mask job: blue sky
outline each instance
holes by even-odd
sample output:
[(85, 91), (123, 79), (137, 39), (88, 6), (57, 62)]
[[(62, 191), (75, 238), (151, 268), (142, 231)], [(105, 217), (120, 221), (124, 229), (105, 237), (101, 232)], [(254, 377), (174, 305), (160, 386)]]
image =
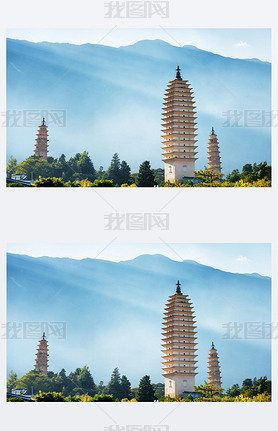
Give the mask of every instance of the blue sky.
[(238, 244), (188, 244), (136, 243), (113, 243), (109, 245), (105, 243), (9, 243), (7, 249), (8, 252), (28, 255), (36, 257), (42, 256), (59, 257), (68, 257), (77, 259), (88, 258), (86, 257), (115, 261), (127, 260), (143, 254), (162, 254), (176, 261), (187, 260), (194, 260), (199, 263), (230, 272), (247, 273), (251, 273), (255, 272), (264, 275), (271, 276), (271, 244), (265, 244), (247, 243)]
[(98, 43), (115, 47), (129, 45), (144, 39), (161, 39), (175, 46), (194, 45), (201, 49), (207, 50), (225, 56), (236, 58), (258, 58), (265, 61), (271, 61), (271, 29), (176, 29), (156, 28), (137, 28), (125, 29), (117, 27), (116, 28), (72, 29), (7, 29), (7, 37), (18, 39), (23, 39), (35, 42), (47, 41), (52, 42), (60, 42), (77, 44), (92, 43)]

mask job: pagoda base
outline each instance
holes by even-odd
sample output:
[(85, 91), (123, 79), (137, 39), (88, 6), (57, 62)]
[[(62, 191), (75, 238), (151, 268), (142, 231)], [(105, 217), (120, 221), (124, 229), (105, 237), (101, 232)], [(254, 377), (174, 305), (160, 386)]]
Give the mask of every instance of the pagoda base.
[(194, 175), (195, 167), (195, 161), (183, 159), (178, 162), (175, 160), (164, 160), (164, 165), (165, 181), (169, 181), (173, 183), (177, 181), (183, 183), (187, 180), (192, 180), (192, 182), (195, 178), (195, 173)]
[(190, 393), (194, 393), (195, 391), (194, 384), (195, 386), (195, 375), (190, 375), (183, 373), (172, 373), (174, 374), (165, 375), (164, 373), (165, 381), (165, 396), (168, 396), (173, 397), (178, 396), (183, 397), (185, 393), (189, 394)]

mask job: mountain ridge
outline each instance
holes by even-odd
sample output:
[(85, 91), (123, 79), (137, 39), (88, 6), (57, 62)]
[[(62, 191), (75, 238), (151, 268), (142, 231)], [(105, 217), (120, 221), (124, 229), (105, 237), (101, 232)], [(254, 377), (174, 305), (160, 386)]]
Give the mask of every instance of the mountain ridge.
[[(234, 59), (205, 51), (171, 45), (166, 42), (160, 43), (151, 40), (147, 43), (131, 45), (121, 48), (115, 48), (104, 45), (83, 45), (22, 42), (17, 40), (7, 39), (7, 108), (9, 112), (37, 112), (37, 118), (27, 127), (7, 127), (7, 157), (12, 155), (20, 161), (33, 153), (37, 128), (41, 121), (40, 112), (46, 112), (49, 129), (49, 155), (56, 157), (63, 153), (68, 157), (87, 148), (96, 168), (100, 166), (108, 167), (114, 153), (118, 152), (121, 159), (127, 161), (133, 172), (137, 172), (139, 163), (149, 159), (153, 168), (163, 167), (161, 152), (161, 120), (163, 96), (168, 82), (174, 78), (177, 65), (181, 67), (182, 77), (191, 83), (196, 101), (198, 122), (198, 158), (195, 169), (202, 169), (207, 163), (207, 143), (212, 124), (218, 136), (224, 174), (236, 168), (240, 169), (244, 164), (271, 160), (271, 130), (267, 127), (243, 127), (244, 115), (240, 120), (239, 127), (233, 127), (234, 118), (229, 119), (228, 112), (271, 112), (271, 65), (267, 63)], [(50, 114), (56, 110), (66, 113), (64, 122), (60, 127)]]

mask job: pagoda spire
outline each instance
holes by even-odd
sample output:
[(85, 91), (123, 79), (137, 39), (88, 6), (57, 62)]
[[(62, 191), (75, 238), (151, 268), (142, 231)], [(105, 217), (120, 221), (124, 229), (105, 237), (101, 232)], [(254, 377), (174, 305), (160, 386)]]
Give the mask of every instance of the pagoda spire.
[(180, 287), (181, 286), (179, 280), (178, 280), (176, 284), (177, 288), (176, 286), (176, 293), (178, 294), (182, 294)]
[(34, 365), (35, 370), (40, 370), (45, 375), (47, 375), (48, 367), (48, 341), (47, 343), (45, 332), (43, 332), (42, 338), (39, 342), (36, 355), (35, 366)]
[(178, 65), (176, 69), (176, 79), (180, 79), (181, 80), (182, 79), (181, 76), (180, 70), (181, 72), (179, 65)]
[(195, 392), (194, 386), (197, 366), (197, 354), (196, 329), (194, 311), (192, 305), (188, 296), (181, 293), (179, 280), (178, 280), (176, 293), (170, 296), (166, 305), (164, 314), (163, 333), (163, 375), (165, 379), (165, 396), (169, 396), (174, 397), (178, 395), (183, 396), (189, 393)]
[(212, 129), (211, 133), (209, 137), (208, 148), (208, 169), (213, 171), (215, 173), (221, 173), (221, 161), (219, 146), (217, 136), (215, 133), (213, 126)]
[(210, 384), (215, 388), (220, 388), (221, 386), (221, 380), (219, 360), (217, 351), (215, 347), (214, 342), (212, 342), (212, 344), (211, 348), (209, 352), (208, 365), (208, 383)]
[(48, 132), (45, 120), (45, 117), (43, 117), (41, 125), (39, 126), (35, 145), (35, 149), (34, 152), (36, 156), (40, 156), (45, 161), (47, 161), (48, 145)]

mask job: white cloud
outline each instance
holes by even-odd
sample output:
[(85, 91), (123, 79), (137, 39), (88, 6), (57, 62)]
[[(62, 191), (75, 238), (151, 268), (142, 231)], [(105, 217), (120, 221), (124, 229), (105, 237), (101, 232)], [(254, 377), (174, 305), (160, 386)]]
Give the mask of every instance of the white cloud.
[(250, 45), (248, 43), (243, 41), (240, 41), (236, 43), (236, 46), (241, 47), (246, 47)]
[(250, 262), (251, 260), (245, 256), (242, 256), (242, 255), (238, 257), (237, 256), (236, 261), (241, 262)]

